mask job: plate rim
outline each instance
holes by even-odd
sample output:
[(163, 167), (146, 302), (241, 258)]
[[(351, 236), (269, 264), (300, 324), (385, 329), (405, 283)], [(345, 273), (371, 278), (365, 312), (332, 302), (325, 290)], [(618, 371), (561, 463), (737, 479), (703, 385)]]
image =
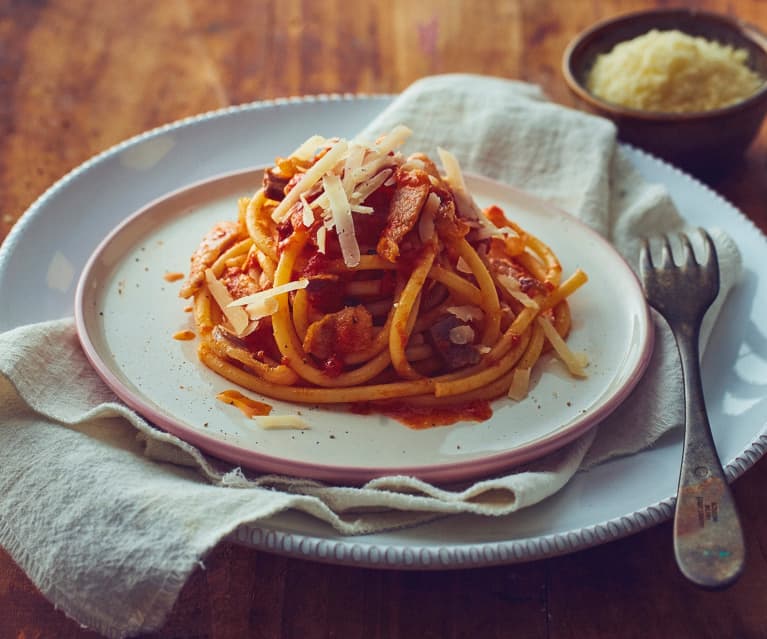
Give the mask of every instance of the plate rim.
[[(639, 312), (631, 318), (639, 321), (640, 342), (635, 351), (633, 368), (617, 371), (624, 379), (595, 409), (579, 415), (566, 427), (561, 426), (533, 440), (507, 450), (480, 455), (468, 460), (421, 465), (375, 466), (347, 466), (281, 457), (234, 444), (188, 426), (138, 391), (126, 385), (95, 344), (98, 328), (87, 319), (93, 315), (85, 309), (86, 304), (103, 292), (103, 287), (94, 287), (93, 282), (105, 254), (115, 258), (109, 251), (125, 232), (154, 214), (155, 208), (164, 206), (173, 207), (171, 201), (206, 189), (236, 181), (256, 172), (263, 171), (263, 167), (251, 167), (223, 173), (192, 182), (151, 200), (125, 218), (103, 237), (85, 263), (76, 286), (74, 312), (78, 338), (88, 361), (108, 387), (124, 402), (152, 424), (218, 458), (261, 472), (280, 474), (335, 483), (358, 485), (377, 478), (406, 475), (424, 481), (443, 485), (455, 482), (483, 480), (554, 452), (588, 433), (622, 404), (644, 375), (653, 351), (655, 340), (654, 324), (637, 276), (619, 252), (603, 237), (567, 211), (521, 189), (484, 176), (466, 173), (469, 182), (511, 194), (521, 199), (521, 207), (530, 201), (558, 220), (566, 219), (597, 244), (611, 260), (611, 267), (620, 269), (624, 277), (633, 282)], [(183, 214), (177, 210), (159, 224), (166, 224), (178, 219)], [(121, 264), (125, 257), (120, 251), (113, 263)]]
[[(406, 570), (457, 569), (517, 563), (571, 553), (622, 538), (668, 520), (672, 516), (675, 499), (673, 495), (624, 514), (560, 532), (476, 543), (418, 545), (401, 538), (395, 542), (372, 541), (364, 537), (345, 537), (327, 528), (334, 536), (326, 538), (311, 532), (298, 532), (289, 527), (268, 519), (241, 525), (227, 539), (267, 552), (339, 565)], [(103, 150), (72, 169), (54, 182), (20, 216), (0, 246), (0, 275), (5, 271), (18, 242), (46, 204), (71, 182), (99, 162), (157, 135), (181, 129), (186, 126), (243, 112), (254, 112), (286, 104), (309, 104), (345, 102), (380, 102), (383, 109), (398, 94), (392, 93), (334, 93), (298, 96), (257, 101), (215, 109), (167, 123), (140, 133)], [(618, 143), (622, 150), (672, 175), (679, 176), (718, 202), (762, 239), (766, 236), (744, 213), (718, 193), (692, 176), (656, 157), (626, 143)], [(725, 465), (725, 473), (729, 481), (735, 480), (762, 458), (767, 450), (767, 424), (763, 424), (750, 443)]]

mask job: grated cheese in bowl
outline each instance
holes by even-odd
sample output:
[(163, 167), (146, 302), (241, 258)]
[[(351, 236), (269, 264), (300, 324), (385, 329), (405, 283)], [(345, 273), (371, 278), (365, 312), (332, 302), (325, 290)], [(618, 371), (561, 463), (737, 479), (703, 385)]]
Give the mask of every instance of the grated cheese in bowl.
[(677, 30), (662, 31), (654, 29), (645, 34), (618, 44), (610, 52), (598, 56), (587, 78), (587, 89), (595, 95), (611, 103), (639, 110), (672, 113), (687, 113), (709, 111), (736, 103), (756, 93), (766, 81), (747, 65), (748, 55), (746, 49), (739, 49), (700, 37), (695, 37)]

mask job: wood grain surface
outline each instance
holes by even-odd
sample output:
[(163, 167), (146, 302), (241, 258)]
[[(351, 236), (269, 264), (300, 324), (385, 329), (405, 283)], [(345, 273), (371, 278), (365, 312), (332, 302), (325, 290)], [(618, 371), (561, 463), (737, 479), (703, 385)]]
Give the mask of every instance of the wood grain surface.
[[(608, 0), (537, 1), (533, 0), (345, 2), (341, 0), (272, 1), (198, 0), (0, 0), (0, 241), (28, 206), (53, 182), (95, 153), (148, 128), (225, 105), (284, 96), (334, 92), (398, 92), (423, 75), (447, 72), (477, 72), (539, 83), (554, 101), (574, 105), (558, 70), (563, 50), (576, 33), (597, 20), (634, 9), (670, 4), (664, 1)], [(580, 553), (521, 565), (451, 572), (380, 571), (333, 566), (280, 557), (229, 544), (216, 548), (189, 580), (164, 627), (153, 638), (323, 637), (352, 638), (530, 637), (550, 639), (612, 637), (767, 637), (767, 514), (767, 461), (761, 461), (733, 485), (746, 527), (748, 567), (735, 587), (720, 593), (703, 592), (685, 582), (674, 565), (669, 524)], [(0, 551), (0, 639), (81, 638), (98, 636), (70, 620), (45, 600), (6, 553)], [(763, 231), (767, 230), (767, 126), (737, 167), (707, 183), (746, 213)], [(733, 15), (767, 29), (766, 0), (674, 2)]]

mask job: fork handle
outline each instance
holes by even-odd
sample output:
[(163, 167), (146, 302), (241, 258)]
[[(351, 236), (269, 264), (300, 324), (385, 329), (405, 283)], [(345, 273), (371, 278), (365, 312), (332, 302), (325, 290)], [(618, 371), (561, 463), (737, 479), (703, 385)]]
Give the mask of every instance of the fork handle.
[(675, 512), (673, 536), (676, 561), (683, 574), (694, 583), (705, 588), (723, 588), (733, 583), (740, 575), (744, 567), (745, 547), (742, 529), (731, 490), (726, 480), (714, 443), (705, 406), (699, 360), (699, 328), (696, 324), (682, 323), (674, 331), (681, 360), (685, 392), (685, 430), (683, 454)]

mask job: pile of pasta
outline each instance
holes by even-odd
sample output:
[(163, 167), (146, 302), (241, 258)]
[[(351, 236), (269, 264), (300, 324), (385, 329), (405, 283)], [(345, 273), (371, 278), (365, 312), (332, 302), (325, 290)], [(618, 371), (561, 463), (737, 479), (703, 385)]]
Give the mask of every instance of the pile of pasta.
[(519, 400), (527, 394), (531, 371), (543, 353), (551, 349), (574, 376), (584, 376), (585, 356), (571, 351), (565, 340), (572, 324), (567, 298), (588, 279), (580, 269), (562, 282), (562, 266), (545, 242), (506, 218), (497, 205), (481, 211), (468, 192), (456, 157), (442, 149), (438, 150), (442, 172), (426, 154), (405, 155), (399, 150), (411, 132), (400, 125), (373, 143), (315, 136), (264, 172), (263, 186), (250, 198), (240, 199), (237, 219), (215, 224), (191, 257), (190, 275), (180, 295), (194, 298), (193, 313), (199, 336), (199, 357), (206, 366), (236, 384), (271, 398), (310, 404), (393, 402), (416, 406), (448, 406), (506, 396)]

